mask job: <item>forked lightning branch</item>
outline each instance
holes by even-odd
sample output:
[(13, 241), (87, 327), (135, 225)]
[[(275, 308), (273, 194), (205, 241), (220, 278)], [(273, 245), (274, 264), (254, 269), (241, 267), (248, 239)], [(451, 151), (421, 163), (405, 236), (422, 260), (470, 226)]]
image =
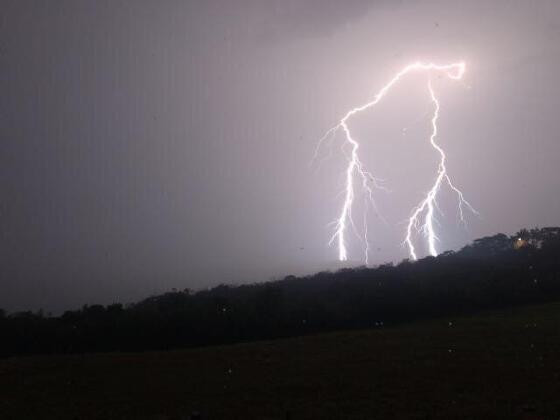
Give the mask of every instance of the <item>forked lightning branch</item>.
[(479, 214), (464, 197), (462, 192), (453, 184), (447, 169), (447, 163), (445, 151), (437, 142), (438, 130), (438, 120), (440, 116), (440, 105), (431, 82), (432, 73), (440, 73), (453, 80), (461, 80), (465, 71), (465, 63), (461, 62), (443, 65), (428, 63), (416, 62), (407, 66), (400, 71), (385, 85), (378, 92), (371, 101), (348, 111), (336, 125), (326, 132), (319, 142), (315, 156), (324, 141), (339, 132), (343, 134), (345, 143), (349, 148), (348, 161), (345, 172), (345, 185), (343, 193), (344, 199), (338, 217), (333, 223), (335, 229), (328, 244), (336, 244), (338, 248), (338, 257), (340, 261), (348, 260), (347, 237), (349, 227), (353, 227), (357, 231), (352, 215), (352, 209), (355, 199), (356, 180), (365, 194), (366, 202), (365, 213), (362, 232), (366, 265), (368, 264), (370, 244), (368, 236), (367, 221), (368, 208), (376, 208), (373, 196), (374, 190), (383, 188), (375, 177), (364, 166), (359, 154), (360, 143), (352, 134), (350, 123), (353, 116), (376, 106), (403, 77), (412, 72), (422, 71), (428, 74), (427, 91), (433, 105), (433, 112), (431, 120), (431, 131), (429, 142), (431, 146), (438, 155), (439, 160), (433, 184), (419, 204), (412, 210), (407, 222), (404, 243), (408, 248), (410, 257), (415, 261), (418, 257), (414, 242), (415, 235), (419, 234), (426, 240), (429, 253), (435, 257), (438, 253), (436, 246), (437, 241), (435, 211), (437, 207), (437, 196), (442, 186), (447, 186), (456, 194), (458, 201), (458, 211), (461, 222), (465, 223), (464, 212), (464, 207), (476, 214)]

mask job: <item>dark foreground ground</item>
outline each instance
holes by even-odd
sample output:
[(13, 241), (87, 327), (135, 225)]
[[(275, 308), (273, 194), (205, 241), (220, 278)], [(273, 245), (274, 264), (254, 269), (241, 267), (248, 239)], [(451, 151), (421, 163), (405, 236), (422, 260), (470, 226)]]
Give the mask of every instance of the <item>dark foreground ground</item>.
[(179, 351), (126, 354), (121, 353), (0, 359), (0, 419), (145, 419), (188, 419), (194, 410), (200, 412), (202, 419), (381, 419), (399, 418), (442, 419), (465, 418), (478, 419), (495, 418), (560, 419), (560, 303), (507, 310), (458, 319), (443, 319), (391, 328), (382, 327), (366, 331), (344, 332), (273, 341)]

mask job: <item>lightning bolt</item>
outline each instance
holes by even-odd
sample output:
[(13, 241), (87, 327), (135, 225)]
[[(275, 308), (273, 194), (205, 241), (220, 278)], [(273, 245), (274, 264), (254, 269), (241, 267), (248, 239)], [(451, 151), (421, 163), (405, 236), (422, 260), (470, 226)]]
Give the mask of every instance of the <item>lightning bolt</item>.
[[(430, 97), (434, 105), (434, 112), (431, 120), (432, 130), (430, 138), (430, 143), (435, 150), (439, 153), (440, 157), (436, 179), (432, 187), (418, 206), (413, 211), (408, 221), (405, 243), (408, 245), (410, 257), (416, 261), (417, 257), (412, 240), (412, 229), (421, 230), (427, 238), (429, 252), (433, 257), (438, 254), (435, 244), (438, 239), (434, 230), (434, 208), (437, 208), (436, 196), (444, 180), (452, 190), (457, 194), (459, 201), (459, 216), (462, 223), (465, 223), (463, 208), (464, 205), (470, 209), (473, 213), (479, 214), (464, 197), (460, 190), (454, 186), (447, 172), (446, 164), (446, 156), (444, 150), (435, 142), (438, 132), (437, 125), (437, 121), (439, 117), (440, 106), (432, 86), (431, 81), (429, 81), (428, 86)], [(425, 217), (423, 225), (419, 228), (419, 218), (425, 210)]]
[[(345, 180), (344, 201), (338, 218), (334, 222), (334, 232), (329, 241), (330, 246), (335, 242), (338, 247), (338, 256), (340, 261), (346, 261), (348, 257), (345, 235), (349, 225), (357, 232), (352, 215), (352, 207), (355, 199), (354, 182), (355, 174), (361, 179), (366, 201), (364, 220), (364, 232), (362, 239), (365, 245), (365, 261), (367, 266), (370, 246), (368, 238), (367, 221), (367, 213), (370, 206), (377, 211), (373, 196), (376, 189), (386, 190), (378, 179), (365, 169), (359, 157), (359, 142), (352, 136), (348, 123), (353, 116), (375, 106), (385, 97), (392, 87), (396, 84), (406, 75), (412, 72), (419, 71), (431, 72), (433, 71), (442, 72), (452, 80), (459, 80), (463, 77), (465, 70), (465, 63), (461, 62), (444, 65), (439, 65), (432, 63), (415, 62), (405, 67), (400, 71), (385, 85), (379, 90), (372, 100), (362, 105), (349, 110), (335, 126), (328, 130), (318, 143), (312, 162), (317, 158), (318, 151), (323, 143), (335, 136), (338, 131), (342, 131), (345, 138), (344, 146), (349, 147), (348, 163), (345, 173)], [(459, 201), (459, 215), (461, 222), (465, 223), (463, 207), (467, 207), (472, 213), (479, 214), (465, 199), (462, 193), (452, 182), (447, 172), (445, 151), (435, 142), (438, 133), (437, 124), (439, 116), (440, 106), (430, 80), (428, 86), (430, 97), (434, 105), (434, 112), (431, 120), (432, 130), (430, 141), (431, 146), (439, 153), (440, 157), (436, 178), (432, 187), (418, 206), (414, 208), (408, 222), (404, 243), (408, 246), (410, 257), (416, 261), (417, 256), (413, 241), (413, 231), (422, 232), (427, 239), (430, 255), (437, 255), (436, 244), (438, 239), (434, 229), (435, 219), (434, 211), (437, 207), (437, 194), (444, 182), (457, 194)], [(420, 219), (424, 213), (423, 224)]]

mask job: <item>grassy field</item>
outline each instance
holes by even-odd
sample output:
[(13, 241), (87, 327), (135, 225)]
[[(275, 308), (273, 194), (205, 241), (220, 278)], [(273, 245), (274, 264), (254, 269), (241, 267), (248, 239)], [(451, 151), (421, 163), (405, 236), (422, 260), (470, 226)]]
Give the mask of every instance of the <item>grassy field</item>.
[(498, 311), (470, 317), (419, 322), (393, 328), (381, 327), (370, 330), (334, 333), (264, 342), (166, 352), (123, 353), (15, 358), (0, 360), (0, 419), (188, 419), (194, 411), (200, 412), (202, 419), (378, 419), (404, 418), (421, 419), (485, 418), (560, 419), (560, 303)]

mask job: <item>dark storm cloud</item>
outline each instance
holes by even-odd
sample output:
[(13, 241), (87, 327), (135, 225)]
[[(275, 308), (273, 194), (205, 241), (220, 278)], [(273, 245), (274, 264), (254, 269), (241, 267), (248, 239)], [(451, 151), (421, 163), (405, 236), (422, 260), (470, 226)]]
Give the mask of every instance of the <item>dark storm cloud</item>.
[(396, 7), (402, 2), (398, 0), (394, 1), (388, 0), (350, 0), (343, 3), (335, 0), (290, 0), (284, 1), (278, 0), (271, 2), (254, 2), (260, 4), (264, 16), (269, 16), (269, 22), (265, 22), (262, 32), (265, 38), (278, 40), (288, 37), (317, 36), (330, 35), (343, 26), (357, 19), (363, 18), (371, 9), (376, 10), (389, 7)]
[(198, 4), (192, 1), (189, 6), (197, 13), (204, 13), (209, 20), (222, 23), (222, 30), (230, 25), (235, 26), (254, 42), (261, 43), (276, 42), (311, 37), (331, 35), (345, 25), (364, 17), (372, 10), (377, 11), (398, 7), (402, 4), (402, 0), (348, 0), (344, 2), (333, 0), (270, 0), (266, 1), (248, 0), (229, 1), (225, 0), (213, 0)]

